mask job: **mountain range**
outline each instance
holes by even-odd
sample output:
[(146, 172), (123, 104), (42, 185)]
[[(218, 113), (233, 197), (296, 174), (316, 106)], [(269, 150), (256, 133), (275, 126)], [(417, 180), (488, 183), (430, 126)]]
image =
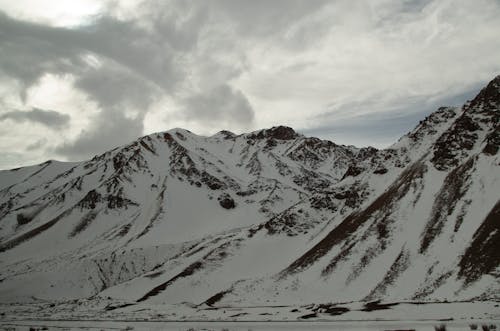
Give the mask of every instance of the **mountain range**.
[(83, 162), (48, 161), (38, 165), (0, 171), (0, 302), (6, 304), (48, 302), (57, 306), (66, 302), (105, 303), (108, 310), (137, 309), (159, 305), (184, 305), (208, 310), (223, 307), (260, 307), (355, 302), (424, 302), (500, 300), (500, 161), (498, 151), (500, 143), (500, 79), (499, 75), (462, 107), (442, 107), (421, 121), (416, 128), (385, 149), (357, 148), (303, 135), (284, 125), (239, 135), (225, 130), (207, 138), (180, 128), (152, 134)]

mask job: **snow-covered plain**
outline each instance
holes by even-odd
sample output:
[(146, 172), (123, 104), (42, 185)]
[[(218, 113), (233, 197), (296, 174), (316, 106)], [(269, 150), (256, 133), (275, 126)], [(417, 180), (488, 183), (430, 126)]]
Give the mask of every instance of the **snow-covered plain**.
[(41, 321), (25, 321), (21, 322), (11, 322), (0, 324), (0, 330), (28, 330), (32, 329), (53, 330), (135, 330), (139, 331), (154, 330), (199, 331), (274, 331), (297, 330), (326, 331), (376, 331), (385, 330), (390, 331), (403, 330), (426, 331), (435, 331), (437, 327), (445, 326), (448, 331), (459, 331), (474, 330), (475, 326), (481, 331), (483, 325), (498, 328), (498, 321), (483, 321), (478, 324), (475, 320), (468, 323), (460, 322), (445, 322), (439, 321), (431, 322), (427, 321), (421, 322), (380, 322), (376, 321), (364, 322), (324, 322), (320, 321), (306, 322), (211, 322), (132, 322), (110, 321), (106, 322), (90, 321), (55, 321), (51, 322)]

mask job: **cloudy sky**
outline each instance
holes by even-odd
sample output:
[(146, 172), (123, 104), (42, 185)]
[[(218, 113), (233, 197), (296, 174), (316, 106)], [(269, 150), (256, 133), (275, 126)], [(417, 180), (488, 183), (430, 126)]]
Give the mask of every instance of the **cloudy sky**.
[(486, 83), (500, 73), (500, 1), (496, 0), (337, 0), (196, 0), (126, 0), (0, 0), (0, 169), (41, 162), (47, 159), (81, 160), (149, 133), (181, 127), (206, 136), (225, 128), (238, 133), (282, 124), (291, 126), (302, 133), (332, 140), (342, 144), (388, 146), (439, 105), (459, 105), (471, 97)]

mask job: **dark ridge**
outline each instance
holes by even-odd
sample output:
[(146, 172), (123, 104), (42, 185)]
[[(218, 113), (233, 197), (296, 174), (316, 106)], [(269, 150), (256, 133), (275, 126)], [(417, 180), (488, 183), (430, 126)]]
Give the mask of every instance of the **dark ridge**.
[(249, 139), (257, 139), (272, 138), (280, 140), (292, 140), (300, 136), (292, 128), (284, 126), (276, 126), (269, 129), (262, 130), (256, 133), (253, 133), (248, 136)]
[(392, 303), (382, 304), (380, 300), (376, 300), (378, 301), (369, 302), (365, 304), (361, 311), (369, 312), (373, 311), (382, 310), (392, 309), (390, 308), (399, 304), (397, 303)]
[(230, 139), (236, 137), (236, 134), (230, 131), (226, 130), (221, 130), (223, 131), (220, 131), (216, 134), (223, 135), (224, 137), (224, 139)]
[(122, 237), (126, 235), (127, 235), (130, 230), (131, 226), (131, 224), (130, 223), (122, 226), (118, 232), (117, 232), (115, 237)]
[(481, 105), (488, 108), (497, 106), (500, 102), (500, 75), (489, 82), (487, 86), (481, 90), (477, 96), (472, 100), (470, 104), (470, 109)]
[(136, 239), (137, 239), (143, 236), (150, 231), (150, 230), (163, 212), (164, 211), (163, 207), (165, 204), (165, 194), (167, 187), (167, 177), (165, 177), (162, 183), (161, 191), (160, 192), (156, 198), (157, 206), (157, 207), (154, 214), (150, 219), (148, 225), (137, 235)]
[(164, 271), (159, 271), (155, 272), (144, 276), (150, 279), (153, 279), (158, 277), (164, 273)]
[(116, 171), (120, 171), (127, 162), (127, 158), (121, 151), (114, 156), (112, 160), (113, 162), (113, 166), (115, 170)]
[(486, 140), (486, 144), (483, 150), (483, 154), (484, 153), (491, 156), (496, 155), (499, 149), (500, 143), (500, 123), (496, 122), (498, 123), (494, 129), (491, 133), (487, 135)]
[(442, 123), (452, 118), (456, 115), (456, 110), (452, 108), (446, 107), (439, 107), (438, 110), (432, 113), (419, 122), (419, 124), (416, 129), (408, 134), (408, 136), (412, 141), (417, 142), (425, 136), (429, 134), (436, 134), (437, 132), (435, 128), (438, 124)]
[(312, 309), (315, 313), (319, 313), (328, 314), (332, 316), (336, 316), (341, 315), (350, 311), (350, 309), (346, 307), (338, 306), (335, 304), (328, 303), (326, 304), (321, 304), (315, 305)]
[(218, 302), (223, 299), (223, 298), (226, 294), (231, 292), (231, 290), (225, 290), (227, 291), (222, 291), (212, 296), (205, 301), (203, 303), (209, 306), (212, 306)]
[(40, 169), (31, 174), (22, 181), (22, 182), (26, 182), (33, 177), (40, 173), (48, 167), (48, 166), (53, 162), (49, 160), (41, 164), (42, 165), (43, 165)]
[(284, 126), (276, 126), (278, 127), (273, 127), (270, 129), (266, 130), (266, 137), (281, 140), (292, 140), (298, 137), (299, 136), (292, 128)]
[(120, 192), (116, 195), (108, 195), (106, 199), (107, 199), (107, 207), (111, 209), (121, 208), (125, 207), (126, 208), (129, 206), (135, 206), (139, 205), (135, 202), (129, 199), (122, 197), (121, 192)]
[(308, 314), (298, 317), (301, 319), (307, 319), (316, 318), (318, 315), (315, 313), (310, 313), (312, 314)]
[(97, 203), (101, 202), (102, 198), (101, 194), (94, 190), (90, 190), (85, 196), (86, 197), (82, 198), (77, 205), (82, 208), (91, 209), (95, 209)]
[[(298, 145), (294, 145), (288, 148), (284, 154), (291, 159), (295, 161), (302, 162), (313, 165), (317, 162), (324, 161), (326, 156), (327, 157), (333, 153), (338, 150), (341, 150), (342, 153), (348, 154), (353, 158), (352, 152), (348, 149), (341, 147), (330, 141), (326, 140), (322, 140), (318, 138), (312, 137), (307, 137), (309, 138), (302, 139)], [(273, 139), (274, 140), (268, 140), (268, 143), (272, 141), (275, 142), (277, 141)]]
[(103, 309), (106, 311), (112, 311), (118, 309), (123, 308), (134, 305), (133, 303), (129, 303), (125, 304), (122, 304), (114, 306), (110, 305), (107, 306)]
[(156, 150), (155, 152), (154, 147), (150, 147), (144, 140), (145, 139), (141, 139), (140, 143), (142, 147), (143, 147), (150, 152), (155, 155), (157, 155)]
[(477, 121), (468, 114), (465, 111), (444, 134), (440, 136), (436, 142), (434, 148), (434, 153), (431, 161), (437, 170), (447, 170), (458, 165), (460, 157), (466, 154), (467, 151), (472, 149), (478, 138), (476, 131), (480, 130), (481, 128)]
[(500, 265), (500, 199), (492, 209), (474, 235), (472, 242), (466, 251), (459, 263), (459, 277), (465, 279), (465, 283), (468, 284), (479, 279), (483, 275), (492, 271)]
[(24, 213), (21, 213), (17, 214), (16, 218), (18, 226), (24, 225), (30, 223), (33, 219), (34, 218), (30, 215)]
[(48, 222), (29, 231), (5, 243), (0, 245), (0, 253), (8, 250), (13, 248), (26, 241), (34, 237), (48, 229), (54, 225), (64, 217), (71, 213), (72, 209), (69, 209), (59, 215), (55, 218)]
[(318, 193), (316, 194), (315, 194), (309, 198), (309, 203), (311, 207), (311, 208), (318, 209), (327, 209), (333, 212), (334, 212), (338, 209), (338, 205), (330, 193)]
[[(280, 277), (283, 278), (290, 274), (295, 273), (311, 265), (316, 261), (325, 255), (335, 246), (348, 239), (358, 230), (361, 225), (367, 221), (378, 212), (387, 212), (388, 207), (408, 191), (412, 183), (412, 179), (421, 175), (425, 169), (422, 163), (418, 162), (406, 169), (390, 187), (365, 209), (361, 211), (352, 213), (346, 218), (323, 239), (280, 273)], [(333, 266), (329, 266), (324, 272), (328, 273)]]
[(355, 177), (362, 173), (364, 170), (364, 169), (355, 165), (350, 165), (345, 173), (341, 179), (342, 180), (348, 177)]
[[(412, 299), (416, 300), (420, 300), (423, 299), (434, 292), (437, 289), (445, 283), (445, 281), (451, 277), (453, 273), (453, 271), (449, 271), (445, 273), (434, 279), (428, 279), (424, 282), (424, 286), (417, 291), (414, 295)], [(430, 273), (430, 269), (428, 272)]]
[(267, 230), (267, 234), (271, 235), (278, 234), (285, 234), (290, 237), (299, 235), (307, 233), (310, 229), (314, 227), (315, 223), (310, 217), (308, 213), (302, 210), (303, 209), (295, 210), (292, 206), (292, 208), (287, 209), (273, 217), (262, 225)]
[(70, 234), (70, 238), (75, 236), (86, 229), (92, 222), (96, 217), (98, 213), (90, 211), (86, 215), (82, 217), (79, 223), (78, 223)]
[(446, 222), (448, 216), (452, 214), (458, 202), (464, 195), (468, 187), (467, 182), (470, 176), (469, 171), (473, 168), (475, 159), (471, 157), (467, 162), (451, 171), (446, 177), (440, 190), (437, 195), (433, 205), (430, 218), (423, 233), (421, 244), (420, 253), (425, 253), (432, 242), (440, 233)]
[(372, 291), (364, 300), (370, 301), (375, 300), (379, 297), (384, 295), (388, 287), (394, 283), (397, 278), (403, 271), (407, 269), (410, 264), (410, 255), (408, 251), (403, 247), (403, 248), (387, 272), (383, 279)]
[(175, 134), (180, 140), (185, 141), (186, 141), (187, 138), (181, 133), (177, 131), (176, 130)]
[(373, 217), (373, 220), (360, 239), (352, 240), (352, 245), (346, 246), (342, 252), (338, 254), (322, 272), (322, 276), (326, 276), (336, 268), (336, 265), (348, 255), (355, 245), (357, 241), (366, 241), (372, 236), (376, 236), (377, 242), (371, 249), (367, 250), (359, 262), (353, 269), (353, 273), (347, 279), (351, 281), (360, 273), (358, 272), (368, 265), (378, 254), (386, 249), (388, 242), (392, 239), (390, 235), (390, 226), (394, 221), (391, 216), (393, 209), (393, 205), (401, 200), (408, 192), (412, 188), (416, 189), (415, 180), (422, 177), (427, 168), (424, 164), (418, 162), (407, 168), (387, 190), (371, 205), (366, 209), (375, 208), (370, 213), (362, 216), (364, 219), (363, 223)]
[(170, 144), (171, 143), (175, 140), (174, 139), (170, 133), (164, 133), (163, 136), (164, 141)]
[(190, 265), (181, 272), (166, 282), (162, 283), (146, 293), (146, 294), (136, 301), (136, 302), (140, 302), (144, 301), (153, 296), (155, 296), (166, 289), (169, 286), (173, 283), (180, 278), (183, 278), (192, 275), (197, 271), (203, 267), (203, 263), (199, 261), (197, 261)]

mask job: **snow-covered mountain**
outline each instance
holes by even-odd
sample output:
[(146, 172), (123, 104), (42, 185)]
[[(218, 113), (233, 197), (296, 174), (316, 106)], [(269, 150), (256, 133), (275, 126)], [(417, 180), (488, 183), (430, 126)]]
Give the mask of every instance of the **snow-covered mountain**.
[(498, 151), (500, 140), (500, 75), (487, 85), (476, 98), (460, 108), (440, 108), (392, 146), (383, 150), (338, 145), (332, 142), (303, 136), (290, 128), (281, 126), (239, 135), (224, 130), (211, 137), (201, 137), (181, 128), (150, 135), (84, 162), (72, 163), (48, 161), (39, 165), (0, 172), (0, 302), (64, 301), (74, 299), (91, 301), (124, 302), (129, 306), (187, 303), (197, 307), (278, 305), (383, 300), (392, 301), (500, 300), (500, 163)]

